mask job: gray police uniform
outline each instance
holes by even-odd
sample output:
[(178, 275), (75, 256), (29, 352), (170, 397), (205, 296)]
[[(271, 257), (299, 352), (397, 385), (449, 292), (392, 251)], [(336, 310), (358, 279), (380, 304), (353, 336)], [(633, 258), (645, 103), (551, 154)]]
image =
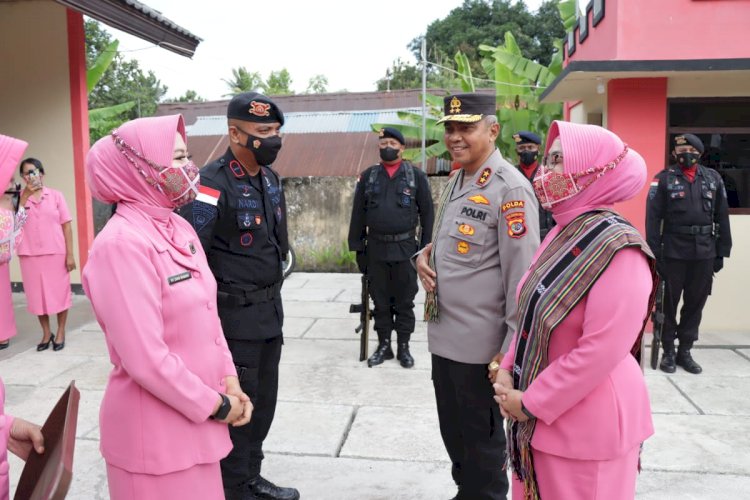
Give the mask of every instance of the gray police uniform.
[(538, 202), (528, 180), (496, 150), (471, 179), (459, 179), (447, 202), (440, 225), (433, 236), (440, 321), (428, 323), (429, 350), (432, 354), (432, 375), (442, 437), (452, 463), (453, 478), (459, 487), (459, 498), (484, 499), (505, 499), (508, 491), (507, 477), (502, 471), (506, 444), (502, 418), (493, 397), (494, 391), (487, 377), (487, 363), (499, 352), (506, 349), (517, 326), (516, 287), (526, 271), (539, 244)]
[(429, 349), (432, 354), (463, 363), (488, 363), (501, 349), (505, 350), (516, 327), (516, 286), (527, 269), (539, 243), (538, 202), (527, 179), (496, 150), (471, 179), (463, 179), (463, 188), (458, 184), (451, 195), (440, 225), (433, 237), (438, 288), (439, 322), (428, 324)]

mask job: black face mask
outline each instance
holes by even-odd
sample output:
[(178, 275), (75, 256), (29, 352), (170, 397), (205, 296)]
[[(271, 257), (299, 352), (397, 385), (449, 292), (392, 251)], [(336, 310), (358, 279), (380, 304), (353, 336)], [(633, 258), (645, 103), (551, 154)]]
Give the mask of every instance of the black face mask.
[(677, 161), (682, 168), (689, 168), (694, 166), (698, 161), (701, 156), (695, 153), (685, 152), (683, 153), (677, 153), (676, 155)]
[(389, 147), (380, 148), (379, 153), (381, 159), (385, 162), (392, 162), (399, 158), (398, 157), (400, 150)]
[(529, 166), (533, 164), (536, 160), (538, 155), (538, 151), (521, 151), (519, 155), (520, 162), (525, 166)]
[(276, 135), (266, 138), (262, 138), (247, 134), (246, 134), (248, 138), (244, 146), (252, 152), (258, 165), (267, 166), (271, 165), (275, 160), (282, 146), (282, 140), (280, 136)]

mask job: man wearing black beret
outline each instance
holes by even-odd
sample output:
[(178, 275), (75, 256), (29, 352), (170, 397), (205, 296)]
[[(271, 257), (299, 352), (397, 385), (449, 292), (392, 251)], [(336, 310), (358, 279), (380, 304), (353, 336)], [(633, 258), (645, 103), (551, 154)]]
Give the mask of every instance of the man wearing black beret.
[[(679, 365), (689, 373), (700, 374), (703, 368), (692, 358), (691, 348), (698, 339), (702, 312), (712, 287), (713, 275), (722, 269), (724, 257), (729, 257), (732, 245), (726, 191), (720, 175), (715, 171), (700, 164), (700, 158), (705, 149), (702, 141), (694, 134), (679, 134), (674, 139), (673, 157), (677, 162), (656, 175), (649, 188), (646, 212), (646, 233), (649, 246), (657, 258), (657, 270), (666, 284), (663, 304), (664, 322), (662, 336), (663, 356), (660, 365), (662, 372), (674, 373)], [(678, 324), (676, 316), (681, 296), (683, 301)], [(679, 339), (679, 347), (675, 354), (675, 339)]]
[[(374, 328), (378, 335), (379, 347), (367, 361), (370, 368), (395, 357), (390, 343), (393, 330), (397, 335), (397, 359), (403, 368), (413, 368), (414, 360), (409, 349), (409, 342), (415, 326), (414, 298), (418, 290), (416, 272), (408, 259), (431, 240), (434, 208), (430, 189), (426, 174), (401, 158), (405, 148), (405, 139), (398, 129), (387, 127), (379, 131), (378, 145), (381, 162), (370, 167), (360, 174), (355, 189), (348, 239), (349, 248), (356, 252), (358, 268), (369, 278), (370, 291), (374, 304)], [(421, 227), (421, 235), (417, 234), (417, 227)]]
[[(519, 164), (515, 166), (529, 181), (533, 186), (533, 181), (538, 169), (538, 154), (541, 143), (541, 139), (537, 134), (527, 131), (518, 131), (513, 137), (516, 147), (516, 152), (519, 158)], [(551, 213), (543, 209), (540, 203), (539, 208), (540, 237), (541, 241), (555, 224), (554, 218)]]
[(201, 169), (201, 187), (195, 202), (181, 213), (195, 228), (217, 282), (218, 294), (218, 313), (243, 391), (249, 396), (254, 407), (251, 423), (241, 427), (229, 427), (234, 449), (221, 463), (225, 495), (228, 500), (274, 499), (295, 500), (300, 497), (297, 489), (280, 487), (261, 477), (262, 446), (273, 420), (277, 400), (279, 363), (283, 341), (282, 333), (283, 311), (281, 296), (282, 274), (281, 260), (289, 250), (285, 200), (279, 175), (270, 168), (281, 148), (280, 128), (284, 123), (284, 114), (271, 99), (258, 93), (248, 92), (234, 96), (227, 108), (229, 147), (224, 155)]

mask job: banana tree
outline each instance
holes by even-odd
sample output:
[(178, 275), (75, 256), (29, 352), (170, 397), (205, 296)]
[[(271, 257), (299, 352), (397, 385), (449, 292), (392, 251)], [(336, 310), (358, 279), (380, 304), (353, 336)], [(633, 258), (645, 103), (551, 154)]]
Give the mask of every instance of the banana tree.
[[(89, 109), (89, 126), (90, 140), (92, 143), (118, 126), (124, 121), (123, 114), (131, 109), (137, 104), (134, 100), (119, 104), (100, 108)], [(116, 57), (119, 41), (115, 40), (100, 53), (95, 61), (87, 70), (87, 89), (90, 93), (101, 79)]]

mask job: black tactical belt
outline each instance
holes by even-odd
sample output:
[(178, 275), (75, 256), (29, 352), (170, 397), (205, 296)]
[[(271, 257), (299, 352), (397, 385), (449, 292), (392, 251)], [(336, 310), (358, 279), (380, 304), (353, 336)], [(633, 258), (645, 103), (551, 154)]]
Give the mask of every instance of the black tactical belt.
[(279, 282), (273, 285), (260, 289), (250, 290), (234, 285), (219, 283), (217, 284), (218, 290), (218, 301), (224, 305), (233, 306), (242, 306), (261, 303), (268, 302), (279, 296), (282, 284), (283, 283)]
[(679, 234), (692, 235), (708, 235), (712, 234), (713, 230), (713, 225), (704, 225), (682, 226), (673, 226), (669, 225), (665, 228), (667, 233)]
[(389, 242), (398, 242), (407, 240), (411, 238), (415, 238), (417, 232), (413, 231), (403, 233), (395, 234), (388, 234), (368, 233), (367, 237), (378, 241)]

